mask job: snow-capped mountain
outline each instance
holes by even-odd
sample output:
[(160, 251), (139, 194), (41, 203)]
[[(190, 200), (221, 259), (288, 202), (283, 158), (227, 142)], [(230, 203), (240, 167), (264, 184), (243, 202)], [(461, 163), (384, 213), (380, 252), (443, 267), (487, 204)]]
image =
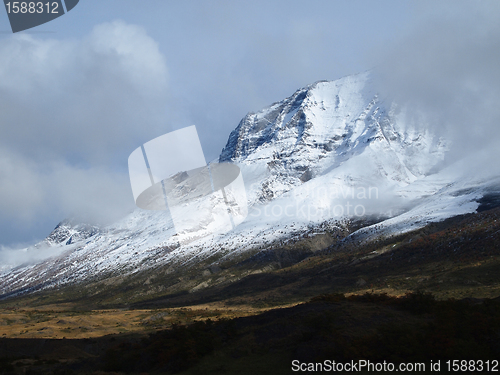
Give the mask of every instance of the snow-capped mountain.
[(434, 137), (425, 126), (406, 119), (404, 110), (391, 103), (385, 103), (375, 92), (368, 73), (345, 77), (334, 82), (321, 81), (299, 90), (294, 95), (259, 112), (248, 114), (231, 134), (227, 144), (221, 154), (219, 161), (232, 161), (244, 167), (246, 181), (260, 185), (254, 191), (257, 195), (252, 199), (263, 202), (270, 200), (311, 179), (335, 171), (335, 176), (341, 176), (337, 169), (347, 162), (350, 168), (342, 173), (352, 179), (356, 175), (363, 180), (376, 182), (376, 187), (383, 181), (391, 185), (405, 186), (428, 174), (432, 167), (443, 159), (446, 148), (445, 140)]
[[(258, 112), (246, 115), (232, 133), (219, 158), (219, 162), (231, 162), (239, 165), (244, 180), (250, 213), (244, 222), (228, 233), (205, 236), (185, 245), (179, 245), (172, 221), (167, 212), (137, 210), (113, 225), (98, 228), (67, 222), (62, 222), (44, 242), (44, 246), (59, 248), (60, 255), (38, 263), (19, 266), (0, 274), (0, 289), (4, 295), (33, 291), (76, 282), (107, 279), (119, 275), (133, 275), (145, 270), (165, 268), (169, 270), (190, 266), (203, 259), (214, 257), (215, 261), (242, 255), (276, 242), (285, 243), (308, 231), (313, 234), (326, 225), (331, 228), (348, 219), (362, 219), (369, 215), (389, 217), (377, 226), (379, 235), (387, 236), (420, 228), (430, 221), (436, 221), (459, 214), (475, 212), (486, 185), (484, 181), (454, 181), (454, 175), (439, 167), (447, 151), (447, 143), (427, 129), (425, 122), (406, 115), (405, 109), (378, 96), (368, 72), (332, 81), (320, 81), (299, 90), (290, 97)], [(359, 231), (368, 240), (376, 234), (366, 228)]]

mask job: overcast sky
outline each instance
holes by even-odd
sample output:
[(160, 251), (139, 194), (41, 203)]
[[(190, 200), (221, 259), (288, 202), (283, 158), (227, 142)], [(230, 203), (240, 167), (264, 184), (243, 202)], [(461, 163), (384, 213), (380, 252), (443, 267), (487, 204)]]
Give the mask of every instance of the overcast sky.
[[(375, 68), (387, 84), (384, 88), (403, 100), (415, 101), (432, 111), (438, 103), (450, 112), (458, 107), (455, 92), (459, 92), (462, 100), (473, 101), (494, 119), (498, 118), (499, 60), (498, 1), (436, 2), (391, 0), (255, 1), (80, 0), (78, 6), (64, 16), (26, 32), (11, 34), (5, 10), (0, 11), (0, 244), (4, 249), (20, 247), (43, 238), (64, 218), (78, 215), (86, 220), (112, 220), (135, 208), (126, 167), (130, 152), (145, 142), (175, 129), (196, 124), (207, 161), (215, 159), (223, 148), (230, 132), (247, 112), (254, 111), (290, 95), (299, 88), (319, 80), (331, 80)], [(491, 100), (484, 104), (468, 92), (482, 90), (482, 84), (490, 90)], [(484, 125), (487, 131), (496, 131), (497, 126)], [(458, 75), (464, 79), (455, 85), (451, 84)]]

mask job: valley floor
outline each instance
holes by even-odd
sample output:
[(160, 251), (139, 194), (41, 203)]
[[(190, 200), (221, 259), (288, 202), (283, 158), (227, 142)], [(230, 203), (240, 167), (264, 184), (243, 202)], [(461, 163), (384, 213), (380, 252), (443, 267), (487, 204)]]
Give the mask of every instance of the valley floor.
[[(347, 297), (341, 294), (322, 295), (295, 306), (275, 309), (252, 316), (228, 319), (220, 316), (194, 322), (189, 319), (203, 315), (200, 310), (176, 309), (178, 321), (166, 329), (158, 330), (81, 339), (50, 339), (8, 338), (0, 339), (0, 372), (6, 374), (221, 374), (292, 374), (292, 364), (329, 363), (334, 362), (343, 364), (364, 361), (375, 363), (408, 364), (423, 366), (417, 373), (431, 373), (430, 364), (440, 362), (444, 371), (448, 360), (460, 359), (497, 369), (500, 352), (500, 299), (445, 301), (438, 301), (429, 293), (412, 293), (400, 298), (379, 294), (366, 294)], [(134, 315), (144, 313), (137, 310)], [(120, 320), (127, 316), (125, 311)]]

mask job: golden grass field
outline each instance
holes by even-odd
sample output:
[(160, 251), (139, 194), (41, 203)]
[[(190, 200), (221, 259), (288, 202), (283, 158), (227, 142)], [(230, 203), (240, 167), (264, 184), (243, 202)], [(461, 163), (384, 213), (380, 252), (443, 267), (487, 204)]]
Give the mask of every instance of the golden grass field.
[[(147, 333), (168, 328), (175, 324), (188, 324), (198, 321), (227, 319), (255, 315), (269, 310), (272, 308), (259, 308), (248, 305), (243, 305), (227, 307), (222, 303), (212, 303), (176, 308), (127, 310), (123, 309), (110, 309), (83, 311), (74, 309), (73, 305), (69, 304), (49, 305), (36, 308), (0, 308), (0, 336), (4, 338), (36, 338), (73, 339), (94, 338), (107, 335), (127, 333)], [(281, 307), (290, 307), (296, 304), (288, 304)]]

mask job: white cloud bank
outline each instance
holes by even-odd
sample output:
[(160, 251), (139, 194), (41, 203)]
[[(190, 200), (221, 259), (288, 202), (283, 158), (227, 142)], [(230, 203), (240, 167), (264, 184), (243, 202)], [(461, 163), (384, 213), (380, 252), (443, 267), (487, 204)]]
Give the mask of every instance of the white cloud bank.
[(97, 25), (88, 36), (81, 40), (40, 39), (25, 34), (0, 39), (0, 244), (9, 244), (20, 240), (21, 234), (32, 230), (34, 239), (47, 235), (57, 222), (69, 216), (78, 215), (88, 221), (108, 221), (134, 207), (129, 184), (127, 166), (128, 154), (143, 142), (167, 132), (165, 106), (168, 78), (166, 63), (155, 42), (142, 28), (119, 21)]
[(416, 9), (419, 13), (419, 20), (410, 32), (400, 38), (397, 44), (383, 48), (377, 73), (384, 93), (419, 113), (424, 113), (430, 124), (437, 132), (451, 140), (451, 148), (447, 157), (449, 164), (463, 158), (460, 168), (464, 176), (479, 174), (500, 174), (500, 164), (496, 162), (500, 157), (500, 22), (500, 2), (488, 0), (479, 1), (475, 0), (463, 1), (454, 0), (441, 2), (421, 1), (416, 4)]

